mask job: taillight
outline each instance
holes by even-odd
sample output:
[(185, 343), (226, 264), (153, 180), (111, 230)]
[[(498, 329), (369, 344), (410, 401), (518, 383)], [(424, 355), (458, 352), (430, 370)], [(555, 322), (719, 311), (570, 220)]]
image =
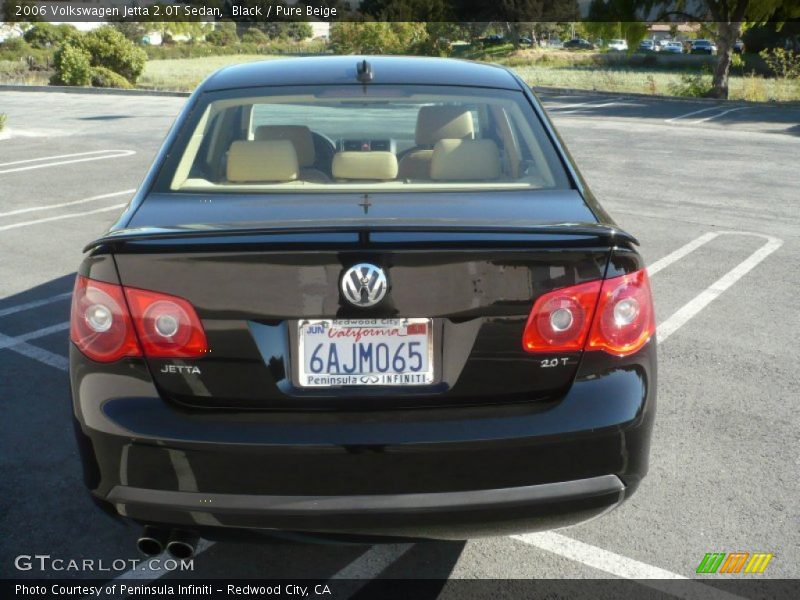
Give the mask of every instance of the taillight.
[(79, 275), (76, 280), (72, 303), (70, 332), (72, 340), (85, 355), (98, 362), (112, 362), (127, 356), (145, 356), (149, 358), (196, 358), (204, 355), (209, 351), (204, 330), (195, 310), (189, 302), (181, 298), (156, 292), (96, 281)]
[(552, 291), (540, 296), (535, 303), (528, 319), (523, 336), (523, 347), (530, 352), (544, 352), (581, 351), (584, 347), (602, 282), (598, 280)]
[(655, 316), (647, 271), (643, 269), (626, 275), (604, 280), (593, 325), (587, 345), (587, 349), (604, 351), (619, 356), (625, 356), (635, 352), (645, 345), (656, 331)]
[(147, 290), (124, 287), (133, 319), (145, 356), (155, 358), (196, 358), (204, 355), (209, 351), (203, 327), (192, 305), (187, 301), (181, 298)]
[(585, 349), (600, 350), (619, 356), (626, 356), (639, 350), (655, 334), (655, 319), (649, 282), (645, 269), (633, 273), (605, 280), (599, 280), (559, 289), (542, 295), (535, 302), (528, 319), (523, 336), (523, 346), (526, 351), (544, 353), (579, 351)]
[(112, 362), (126, 356), (141, 356), (141, 350), (138, 344), (121, 286), (92, 280), (82, 276), (77, 276), (75, 285), (71, 310), (70, 337), (80, 351), (93, 360), (100, 362)]

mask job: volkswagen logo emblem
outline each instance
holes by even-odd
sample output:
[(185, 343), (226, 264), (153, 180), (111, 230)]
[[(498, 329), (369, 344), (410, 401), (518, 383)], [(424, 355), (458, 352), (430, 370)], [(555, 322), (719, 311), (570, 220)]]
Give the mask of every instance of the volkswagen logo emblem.
[(366, 263), (362, 263), (353, 266), (346, 270), (342, 278), (341, 285), (342, 294), (351, 304), (361, 307), (369, 307), (379, 303), (385, 296), (387, 289), (387, 279), (382, 269), (374, 265)]

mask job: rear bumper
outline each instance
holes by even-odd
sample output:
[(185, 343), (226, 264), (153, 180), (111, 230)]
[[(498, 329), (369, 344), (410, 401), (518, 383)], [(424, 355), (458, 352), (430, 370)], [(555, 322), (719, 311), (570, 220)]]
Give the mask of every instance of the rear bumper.
[[(565, 515), (569, 515), (568, 522), (574, 520), (576, 513), (587, 519), (611, 508), (624, 499), (625, 486), (616, 475), (606, 475), (586, 479), (501, 489), (430, 493), (332, 496), (291, 496), (226, 494), (157, 490), (115, 485), (106, 499), (131, 517), (148, 522), (155, 515), (165, 523), (190, 527), (213, 525), (238, 528), (259, 528), (336, 533), (357, 533), (386, 536), (407, 535), (443, 538), (469, 536), (483, 533), (515, 532), (520, 530), (553, 528), (565, 524)], [(198, 520), (196, 511), (205, 517)]]
[(372, 412), (285, 413), (187, 410), (161, 400), (144, 365), (133, 360), (97, 369), (76, 350), (72, 352), (72, 383), (77, 432), (87, 486), (95, 498), (121, 515), (141, 522), (202, 530), (259, 529), (350, 534), (445, 538), (463, 538), (549, 529), (578, 523), (614, 508), (633, 493), (647, 471), (650, 437), (655, 409), (655, 345), (653, 341), (635, 356), (605, 371), (585, 356), (579, 376), (568, 392), (557, 401), (520, 404)]

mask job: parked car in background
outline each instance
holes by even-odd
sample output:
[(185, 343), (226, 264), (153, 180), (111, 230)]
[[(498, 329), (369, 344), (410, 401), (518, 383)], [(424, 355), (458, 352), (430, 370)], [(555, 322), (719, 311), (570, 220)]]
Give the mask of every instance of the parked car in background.
[(564, 44), (559, 38), (551, 38), (547, 40), (546, 45), (551, 48), (562, 48)]
[(717, 55), (717, 48), (715, 44), (709, 40), (701, 39), (695, 40), (691, 43), (691, 54), (702, 54)]
[(641, 51), (651, 52), (655, 51), (655, 43), (651, 40), (642, 40), (639, 45), (638, 50)]
[(563, 48), (567, 49), (580, 50), (588, 50), (595, 49), (595, 45), (588, 41), (584, 39), (575, 38), (568, 41), (563, 44)]
[(669, 41), (662, 49), (663, 52), (681, 54), (684, 52), (683, 44), (679, 41)]
[(622, 39), (611, 39), (608, 45), (608, 49), (612, 51), (628, 51), (628, 46), (627, 41)]
[(486, 37), (481, 40), (484, 45), (499, 45), (504, 43), (505, 39), (503, 35), (499, 34), (493, 34)]
[(664, 50), (666, 46), (671, 40), (667, 39), (659, 39), (661, 40), (656, 40), (654, 44), (654, 50), (657, 51), (662, 51)]
[(737, 40), (734, 44), (733, 48), (733, 52), (737, 54), (742, 54), (745, 50), (745, 46), (743, 41), (741, 40)]

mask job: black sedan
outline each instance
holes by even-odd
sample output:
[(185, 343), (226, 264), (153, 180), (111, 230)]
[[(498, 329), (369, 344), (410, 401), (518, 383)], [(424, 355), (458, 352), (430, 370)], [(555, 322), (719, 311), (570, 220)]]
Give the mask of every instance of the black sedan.
[(89, 245), (76, 280), (71, 317), (71, 379), (75, 421), (86, 481), (92, 497), (105, 511), (145, 526), (138, 545), (143, 552), (190, 556), (197, 539), (282, 530), (311, 535), (454, 538), (540, 530), (574, 524), (607, 511), (632, 495), (645, 475), (656, 400), (655, 322), (647, 274), (633, 237), (618, 228), (588, 190), (536, 97), (513, 72), (501, 67), (442, 59), (323, 57), (251, 63), (226, 68), (209, 77), (187, 102), (135, 197), (109, 232)]

